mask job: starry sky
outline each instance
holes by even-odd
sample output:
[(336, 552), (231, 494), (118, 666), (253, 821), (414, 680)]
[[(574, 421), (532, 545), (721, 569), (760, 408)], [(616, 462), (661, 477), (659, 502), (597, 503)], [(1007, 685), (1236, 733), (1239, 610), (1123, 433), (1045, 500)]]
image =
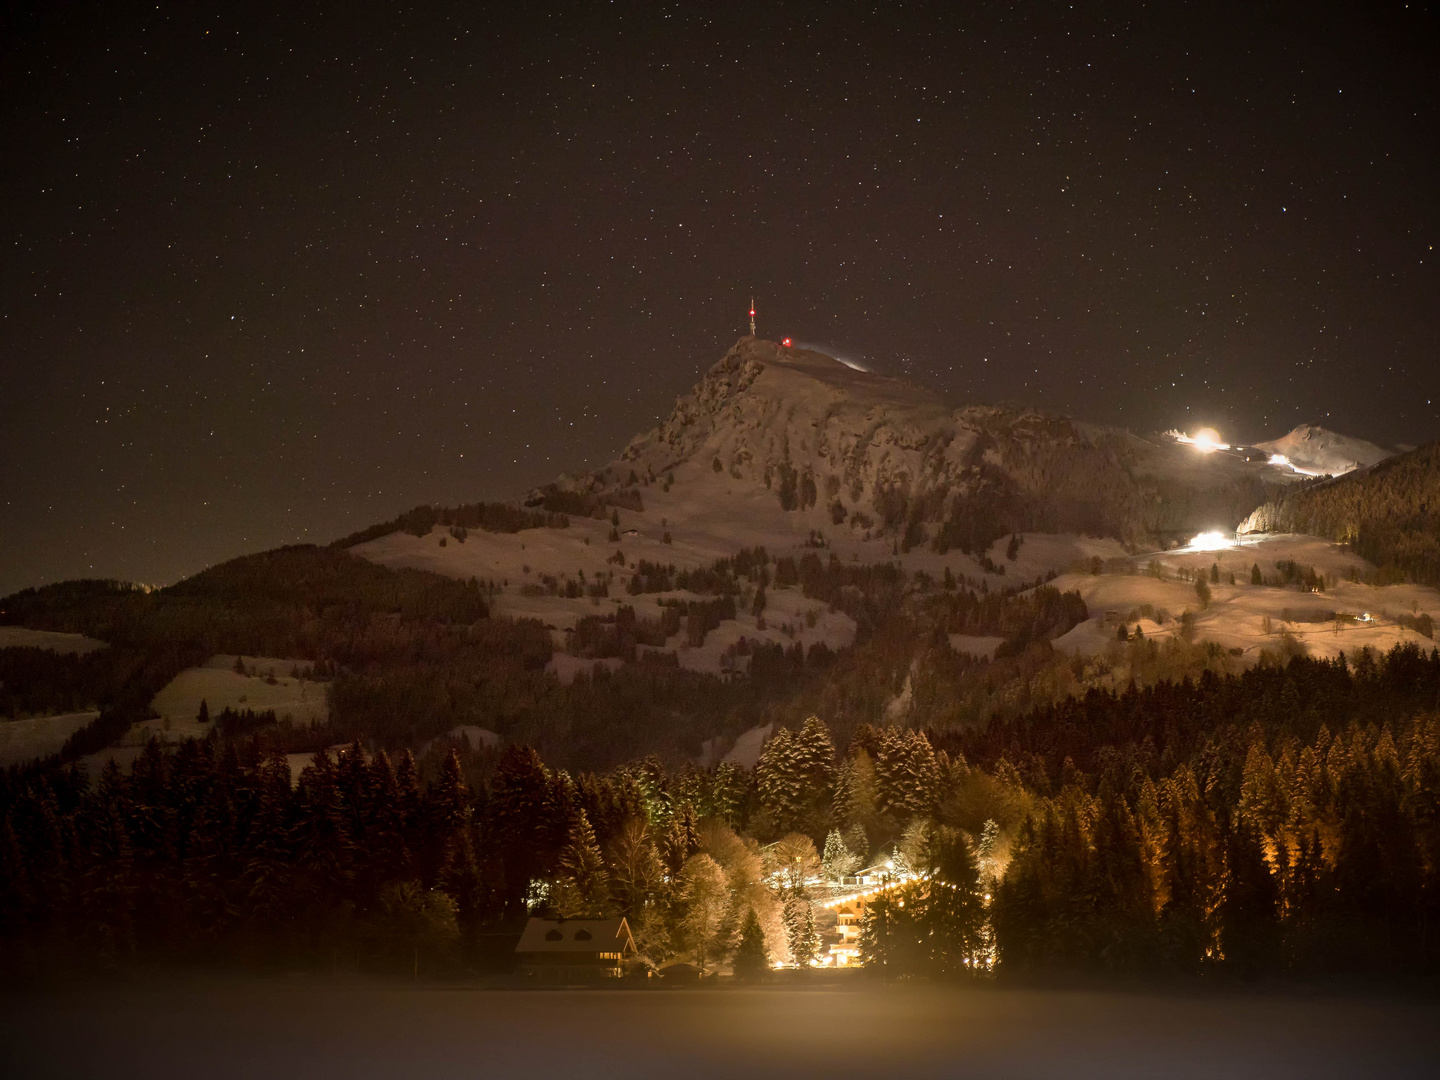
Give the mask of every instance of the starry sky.
[(115, 1), (6, 7), (0, 36), (0, 591), (83, 575), (165, 584), (221, 559), (293, 541), (326, 541), (416, 505), (514, 497), (561, 472), (602, 464), (658, 419), (741, 334), (753, 290), (763, 337), (792, 337), (929, 385), (958, 405), (1008, 400), (1145, 431), (1210, 423), (1232, 440), (1258, 441), (1310, 420), (1391, 446), (1440, 438), (1437, 77), (1440, 16), (1436, 3), (638, 4), (161, 4)]

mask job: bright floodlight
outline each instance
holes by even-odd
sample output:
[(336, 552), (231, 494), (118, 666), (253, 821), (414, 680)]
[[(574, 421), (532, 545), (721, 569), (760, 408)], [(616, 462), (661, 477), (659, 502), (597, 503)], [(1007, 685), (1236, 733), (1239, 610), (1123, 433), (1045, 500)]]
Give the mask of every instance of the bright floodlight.
[(1190, 544), (1190, 549), (1198, 551), (1212, 551), (1226, 549), (1234, 546), (1234, 539), (1219, 531), (1207, 531), (1194, 537)]
[(1212, 428), (1202, 428), (1193, 435), (1188, 435), (1177, 431), (1173, 431), (1169, 433), (1176, 441), (1189, 446), (1202, 453), (1212, 453), (1217, 450), (1226, 450), (1230, 449), (1229, 445), (1222, 442), (1218, 433)]

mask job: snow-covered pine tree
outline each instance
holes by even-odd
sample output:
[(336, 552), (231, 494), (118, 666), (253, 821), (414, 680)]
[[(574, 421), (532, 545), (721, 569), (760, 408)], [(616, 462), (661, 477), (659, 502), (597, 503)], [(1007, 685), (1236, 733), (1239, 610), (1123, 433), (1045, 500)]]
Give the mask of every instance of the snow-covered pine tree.
[[(878, 816), (876, 771), (870, 754), (864, 748), (854, 747), (838, 769), (832, 808), (832, 820), (849, 834), (857, 828), (869, 830), (875, 826)], [(847, 845), (863, 858), (868, 854), (868, 840), (863, 851), (847, 839)]]
[(998, 877), (996, 865), (996, 857), (999, 835), (999, 825), (992, 819), (988, 819), (983, 823), (976, 854), (982, 881), (987, 883)]
[(715, 769), (711, 789), (711, 808), (714, 815), (733, 827), (738, 825), (742, 806), (749, 787), (749, 778), (743, 769), (733, 762), (723, 762)]
[(673, 814), (670, 827), (665, 836), (664, 849), (665, 860), (672, 873), (678, 873), (685, 863), (700, 847), (700, 841), (695, 813), (692, 805), (687, 801)]
[(827, 726), (816, 715), (808, 717), (799, 733), (791, 740), (801, 816), (799, 824), (812, 833), (823, 827), (827, 821), (834, 794), (835, 774), (835, 749)]
[(794, 828), (802, 810), (795, 738), (787, 728), (780, 728), (766, 744), (755, 769), (756, 782), (762, 804), (769, 813), (779, 831), (788, 831)]
[(903, 821), (919, 814), (927, 814), (933, 811), (939, 784), (939, 764), (927, 737), (920, 731), (904, 732), (888, 727), (880, 732), (879, 751), (875, 765), (879, 808)]
[(810, 901), (797, 894), (793, 893), (786, 899), (783, 916), (790, 948), (794, 963), (802, 968), (809, 967), (818, 957), (821, 945), (815, 925), (813, 908)]
[(838, 829), (832, 829), (827, 835), (822, 856), (822, 864), (826, 877), (838, 885), (845, 875), (852, 874), (858, 867), (861, 857), (850, 851)]
[(613, 906), (610, 896), (608, 871), (589, 821), (583, 810), (577, 808), (572, 813), (567, 841), (559, 860), (559, 879), (552, 895), (554, 907), (561, 918), (592, 917), (606, 914)]

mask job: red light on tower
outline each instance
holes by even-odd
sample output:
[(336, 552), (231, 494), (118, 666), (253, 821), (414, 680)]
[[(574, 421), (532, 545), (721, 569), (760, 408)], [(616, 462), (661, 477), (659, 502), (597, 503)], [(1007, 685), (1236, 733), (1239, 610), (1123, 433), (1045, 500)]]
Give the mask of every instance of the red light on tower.
[(787, 337), (782, 340), (782, 345), (785, 347), (791, 347), (791, 339)]

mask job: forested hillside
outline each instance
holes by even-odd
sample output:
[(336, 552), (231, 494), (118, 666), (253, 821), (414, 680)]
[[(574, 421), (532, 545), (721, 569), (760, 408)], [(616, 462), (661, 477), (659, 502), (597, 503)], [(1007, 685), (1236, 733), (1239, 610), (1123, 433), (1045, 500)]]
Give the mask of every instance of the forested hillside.
[(1428, 585), (1440, 585), (1440, 443), (1434, 443), (1383, 461), (1365, 470), (1290, 493), (1255, 510), (1241, 527), (1241, 532), (1284, 532), (1307, 533), (1350, 544), (1358, 554), (1376, 566), (1380, 582), (1409, 580)]
[[(566, 686), (544, 670), (555, 649), (550, 631), (537, 621), (490, 617), (483, 587), (419, 571), (390, 569), (352, 556), (340, 548), (292, 547), (232, 560), (166, 589), (149, 591), (111, 582), (81, 581), (21, 592), (0, 601), (0, 619), (40, 629), (88, 633), (111, 646), (88, 657), (58, 657), (33, 650), (0, 650), (0, 702), (13, 715), (91, 706), (106, 711), (65, 750), (66, 761), (102, 749), (149, 715), (149, 700), (177, 673), (217, 653), (292, 658), (328, 685), (330, 720), (323, 726), (272, 725), (263, 735), (269, 750), (307, 752), (359, 738), (395, 751), (465, 725), (479, 726), (535, 746), (555, 762), (601, 768), (653, 751), (669, 758), (698, 756), (706, 738), (736, 736), (756, 724), (789, 722), (826, 700), (846, 734), (882, 710), (912, 656), (929, 652), (932, 634), (943, 631), (1003, 635), (1013, 658), (969, 680), (984, 691), (977, 704), (949, 717), (956, 724), (983, 718), (1011, 684), (1048, 652), (1047, 642), (1085, 617), (1084, 604), (1045, 586), (1028, 594), (983, 592), (972, 583), (907, 575), (891, 564), (849, 565), (813, 554), (775, 559), (757, 548), (691, 572), (654, 567), (655, 587), (682, 587), (709, 598), (671, 606), (674, 627), (641, 627), (628, 606), (608, 606), (577, 628), (568, 645), (574, 654), (639, 660), (611, 671), (584, 672)], [(855, 618), (862, 634), (858, 651), (749, 644), (747, 678), (732, 680), (681, 668), (672, 652), (634, 656), (635, 635), (675, 633), (684, 623), (701, 640), (727, 602), (732, 610), (742, 580), (754, 588), (792, 587)], [(974, 662), (942, 649), (932, 662), (961, 680)]]
[(502, 961), (493, 946), (523, 913), (627, 914), (647, 961), (688, 954), (712, 964), (739, 948), (800, 962), (821, 948), (816, 890), (867, 861), (888, 858), (902, 883), (868, 907), (861, 941), (866, 966), (879, 975), (955, 977), (982, 972), (1080, 971), (1311, 975), (1330, 972), (1435, 973), (1440, 947), (1429, 930), (1440, 913), (1440, 655), (1404, 648), (1351, 665), (1301, 659), (1236, 675), (1106, 694), (946, 736), (863, 724), (838, 749), (827, 725), (815, 717), (772, 738), (753, 773), (729, 764), (706, 770), (645, 758), (600, 774), (555, 768), (518, 742), (498, 753), (437, 745), (424, 761), (351, 747), (335, 759), (323, 752), (292, 786), (288, 764), (255, 736), (187, 742), (172, 756), (153, 746), (128, 775), (113, 767), (93, 780), (74, 770), (9, 771), (0, 783), (0, 956), (11, 971), (42, 970), (64, 960), (90, 968), (154, 959), (388, 971), (484, 969)]

